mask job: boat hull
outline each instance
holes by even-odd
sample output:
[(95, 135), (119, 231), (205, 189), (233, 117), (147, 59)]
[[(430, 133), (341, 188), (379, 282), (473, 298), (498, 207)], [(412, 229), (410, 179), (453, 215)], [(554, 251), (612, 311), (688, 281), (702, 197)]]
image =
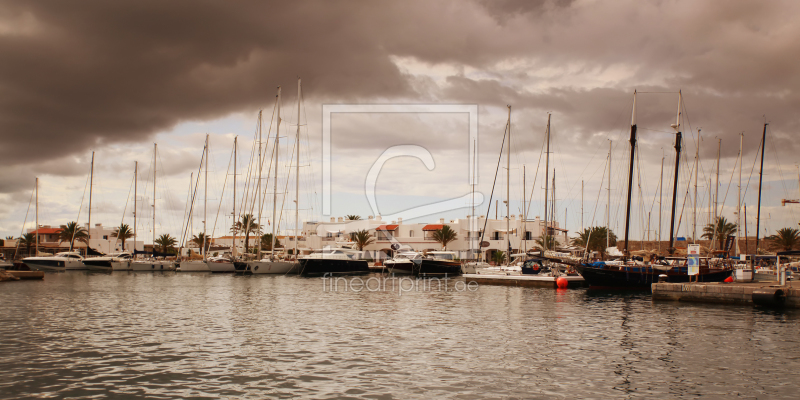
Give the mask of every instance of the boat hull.
[(207, 264), (209, 270), (213, 273), (228, 273), (235, 272), (235, 266), (233, 262), (229, 261), (208, 261)]
[(419, 264), (415, 264), (413, 274), (419, 277), (435, 277), (458, 276), (462, 274), (461, 263), (453, 261), (435, 260), (422, 259)]
[(389, 261), (384, 261), (384, 266), (387, 272), (391, 274), (404, 275), (409, 275), (413, 274), (413, 269), (414, 263), (410, 261), (403, 262)]
[(181, 261), (177, 270), (181, 272), (211, 272), (206, 262), (200, 261)]
[(154, 261), (150, 262), (144, 261), (145, 262), (140, 261), (131, 263), (131, 271), (147, 271), (151, 272), (156, 271), (174, 271), (175, 267), (174, 263), (170, 262), (160, 261)]
[(131, 269), (131, 261), (127, 260), (128, 261), (113, 261), (111, 262), (112, 270), (115, 271), (130, 271)]
[(300, 259), (300, 274), (304, 276), (345, 275), (361, 275), (370, 273), (367, 260), (325, 259)]
[(85, 266), (85, 269), (92, 271), (100, 271), (105, 272), (113, 270), (112, 261), (109, 259), (86, 259), (82, 261)]
[(248, 261), (249, 271), (253, 274), (282, 274), (297, 273), (298, 263), (282, 261)]
[[(658, 283), (660, 274), (666, 275), (668, 283), (680, 283), (689, 282), (691, 277), (685, 272), (685, 268), (681, 269), (666, 271), (643, 267), (628, 268), (625, 270), (601, 268), (580, 264), (576, 266), (578, 272), (585, 280), (591, 289), (623, 289), (650, 290), (653, 283)], [(701, 268), (700, 272), (697, 276), (698, 282), (721, 282), (732, 275), (733, 270)]]
[(23, 259), (23, 263), (31, 270), (57, 271), (66, 271), (66, 266), (64, 261), (50, 260), (33, 260)]

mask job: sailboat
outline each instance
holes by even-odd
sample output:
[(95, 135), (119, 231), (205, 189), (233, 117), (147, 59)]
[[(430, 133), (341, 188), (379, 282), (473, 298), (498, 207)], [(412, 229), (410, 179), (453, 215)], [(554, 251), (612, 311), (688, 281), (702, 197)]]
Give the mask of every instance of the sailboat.
[(156, 214), (156, 183), (157, 161), (157, 144), (154, 144), (153, 175), (153, 202), (152, 206), (153, 210), (153, 216), (152, 220), (153, 226), (153, 253), (151, 259), (137, 260), (131, 263), (131, 271), (164, 271), (175, 270), (175, 264), (172, 262), (164, 260), (160, 260), (155, 256), (156, 250), (156, 228), (155, 230), (156, 222), (155, 216)]
[[(297, 274), (298, 263), (291, 260), (281, 260), (276, 257), (277, 232), (276, 229), (278, 224), (277, 207), (277, 184), (279, 152), (279, 131), (281, 120), (280, 112), (281, 110), (281, 90), (278, 86), (277, 122), (274, 153), (274, 170), (273, 183), (274, 187), (273, 200), (272, 233), (272, 240), (268, 259), (253, 260), (247, 262), (249, 271), (254, 274), (285, 274), (293, 272)], [(295, 147), (297, 151), (296, 165), (298, 174), (296, 181), (297, 187), (297, 193), (299, 193), (299, 156), (300, 134), (301, 89), (301, 80), (298, 79), (297, 127), (296, 136), (296, 143)], [(259, 257), (261, 254), (261, 241), (259, 241)], [(299, 199), (296, 197), (296, 205), (299, 205)], [(296, 213), (300, 210), (296, 207)]]
[[(630, 139), (630, 158), (624, 243), (624, 260), (622, 265), (612, 265), (601, 262), (588, 263), (584, 262), (575, 264), (575, 268), (588, 284), (590, 288), (617, 289), (650, 289), (652, 284), (658, 282), (660, 277), (664, 277), (667, 282), (690, 282), (690, 276), (686, 264), (681, 265), (665, 263), (659, 264), (644, 264), (630, 263), (625, 261), (629, 256), (629, 233), (632, 191), (636, 144), (637, 140), (636, 109), (636, 90), (634, 93)], [(676, 140), (675, 144), (676, 154), (670, 234), (669, 253), (674, 253), (674, 229), (679, 171), (679, 165), (682, 135), (680, 130), (682, 99), (679, 91), (677, 122), (672, 126), (676, 132)], [(707, 264), (699, 267), (698, 281), (707, 282), (719, 282), (731, 276), (733, 269), (712, 267)]]
[[(203, 260), (183, 260), (179, 261), (177, 270), (181, 272), (209, 272), (210, 270), (207, 264), (207, 250), (206, 239), (207, 201), (207, 186), (208, 164), (208, 155), (209, 149), (208, 142), (209, 136), (207, 133), (203, 153), (204, 158), (201, 158), (201, 167), (204, 163), (205, 172), (204, 179), (204, 206), (203, 229), (203, 243), (201, 243), (201, 253), (203, 256)], [(194, 216), (194, 204), (195, 196), (191, 195), (191, 204), (189, 208), (188, 219), (191, 220)], [(188, 220), (187, 222), (187, 230), (190, 225)], [(185, 238), (189, 238), (187, 234), (184, 234)]]
[[(234, 261), (237, 255), (236, 238), (236, 229), (234, 228), (233, 233), (233, 237), (231, 249), (231, 254), (229, 257), (224, 255), (220, 256), (208, 257), (206, 259), (206, 263), (209, 271), (213, 273), (224, 273), (235, 272), (235, 266)], [(233, 154), (233, 208), (232, 215), (236, 216), (236, 186), (238, 137), (234, 137)], [(213, 237), (214, 232), (212, 232)]]

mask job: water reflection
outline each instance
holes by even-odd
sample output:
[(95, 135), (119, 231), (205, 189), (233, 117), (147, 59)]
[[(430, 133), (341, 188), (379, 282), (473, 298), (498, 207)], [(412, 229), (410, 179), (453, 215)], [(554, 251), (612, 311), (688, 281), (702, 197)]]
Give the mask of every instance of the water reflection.
[(387, 291), (323, 291), (321, 279), (174, 273), (99, 273), (71, 272), (47, 275), (44, 282), (17, 282), (2, 286), (0, 324), (0, 393), (6, 398), (115, 396), (172, 398), (205, 397), (426, 398), (540, 397), (545, 398), (727, 397), (794, 398), (799, 385), (798, 313), (735, 307), (652, 302), (647, 294), (482, 286), (476, 291), (425, 291), (402, 293)]

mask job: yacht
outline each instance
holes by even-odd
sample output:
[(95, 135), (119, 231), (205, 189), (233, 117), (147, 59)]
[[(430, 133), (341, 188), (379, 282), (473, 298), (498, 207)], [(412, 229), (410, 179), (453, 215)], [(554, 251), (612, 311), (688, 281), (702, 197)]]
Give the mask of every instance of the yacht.
[(300, 274), (304, 276), (346, 275), (355, 275), (366, 274), (370, 272), (367, 260), (359, 259), (362, 252), (346, 248), (331, 248), (317, 251), (309, 255), (300, 258)]
[(413, 274), (413, 266), (420, 263), (422, 259), (422, 255), (420, 253), (413, 251), (398, 252), (391, 260), (384, 261), (384, 265), (387, 273), (394, 274)]
[(176, 271), (175, 263), (171, 261), (155, 259), (151, 258), (152, 259), (146, 259), (133, 261), (130, 265), (132, 271)]
[(184, 260), (177, 262), (178, 266), (177, 271), (182, 272), (210, 272), (209, 266), (207, 265), (206, 261), (202, 260)]
[(455, 252), (445, 251), (429, 251), (422, 259), (419, 264), (415, 264), (413, 271), (413, 275), (420, 277), (458, 276), (462, 274), (461, 262), (456, 261), (457, 256)]
[(230, 257), (222, 256), (216, 256), (208, 258), (206, 263), (209, 271), (215, 273), (235, 272), (235, 267), (234, 263)]
[(83, 263), (89, 270), (98, 271), (117, 271), (130, 270), (130, 267), (132, 255), (128, 252), (121, 252), (117, 253), (113, 253), (107, 256), (84, 258)]
[(32, 270), (48, 270), (53, 271), (76, 270), (86, 269), (86, 267), (83, 263), (83, 257), (77, 252), (60, 252), (52, 256), (27, 257), (22, 260), (24, 264), (28, 266)]

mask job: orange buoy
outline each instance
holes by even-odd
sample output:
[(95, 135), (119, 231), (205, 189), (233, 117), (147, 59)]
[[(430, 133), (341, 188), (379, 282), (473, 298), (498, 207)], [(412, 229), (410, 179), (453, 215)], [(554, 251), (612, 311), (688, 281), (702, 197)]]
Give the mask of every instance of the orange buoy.
[(556, 281), (557, 287), (560, 289), (566, 289), (568, 285), (568, 282), (566, 278), (562, 277), (558, 277)]
[(731, 276), (727, 277), (724, 281), (726, 283), (730, 283), (734, 281), (733, 277)]

